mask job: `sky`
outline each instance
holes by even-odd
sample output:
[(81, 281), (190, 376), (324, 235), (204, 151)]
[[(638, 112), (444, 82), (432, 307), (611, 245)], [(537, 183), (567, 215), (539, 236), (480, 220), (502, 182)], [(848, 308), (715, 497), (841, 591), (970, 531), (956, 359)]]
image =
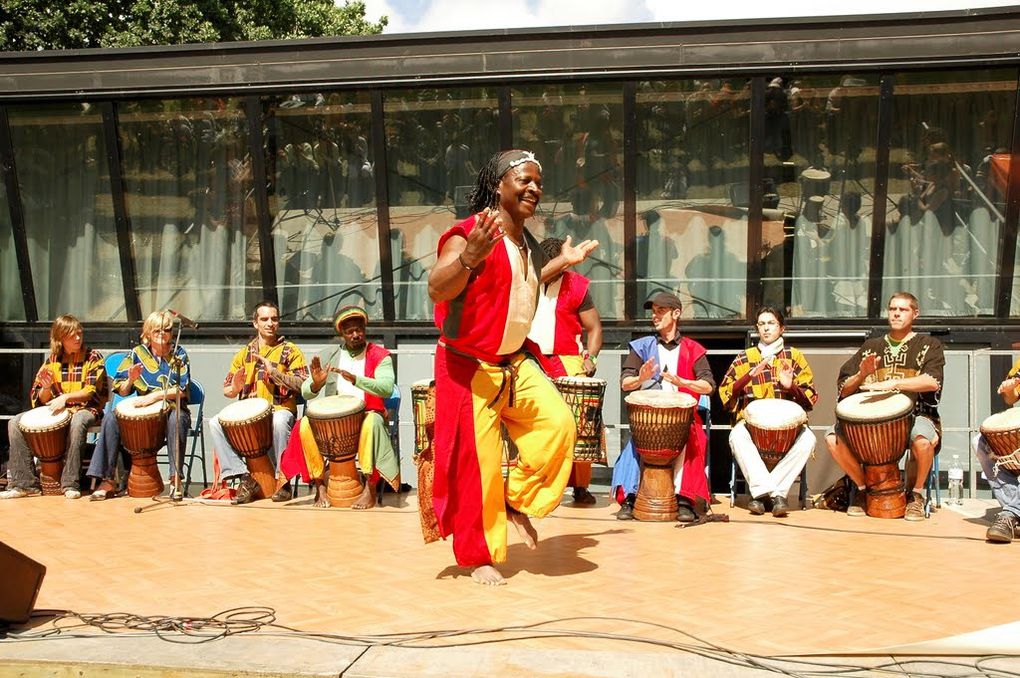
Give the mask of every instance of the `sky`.
[(1016, 5), (1018, 0), (856, 0), (838, 3), (815, 0), (728, 0), (724, 2), (707, 2), (695, 0), (519, 0), (503, 3), (487, 2), (483, 0), (365, 0), (367, 18), (374, 21), (384, 14), (390, 18), (384, 34), (533, 27), (765, 18), (932, 11)]

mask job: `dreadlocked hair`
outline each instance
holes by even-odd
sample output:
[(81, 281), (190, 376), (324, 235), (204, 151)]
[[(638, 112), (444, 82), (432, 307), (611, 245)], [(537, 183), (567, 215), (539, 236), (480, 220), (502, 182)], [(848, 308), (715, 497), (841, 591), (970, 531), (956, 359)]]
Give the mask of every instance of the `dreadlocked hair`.
[(539, 244), (548, 259), (555, 259), (560, 253), (565, 240), (554, 237), (548, 237)]
[(491, 156), (479, 172), (476, 185), (467, 196), (468, 205), (471, 213), (477, 213), (486, 208), (495, 208), (498, 203), (498, 186), (501, 178), (498, 173), (498, 165), (502, 152), (498, 152)]

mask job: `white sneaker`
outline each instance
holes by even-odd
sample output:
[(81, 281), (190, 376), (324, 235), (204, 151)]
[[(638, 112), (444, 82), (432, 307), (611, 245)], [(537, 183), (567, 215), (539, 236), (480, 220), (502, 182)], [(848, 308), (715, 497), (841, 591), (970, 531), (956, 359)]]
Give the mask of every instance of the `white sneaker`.
[(73, 500), (79, 499), (82, 496), (80, 490), (69, 488), (64, 491), (64, 495), (66, 499)]
[(42, 493), (38, 490), (31, 490), (16, 487), (0, 492), (0, 500), (5, 499), (23, 498), (29, 496), (35, 496)]

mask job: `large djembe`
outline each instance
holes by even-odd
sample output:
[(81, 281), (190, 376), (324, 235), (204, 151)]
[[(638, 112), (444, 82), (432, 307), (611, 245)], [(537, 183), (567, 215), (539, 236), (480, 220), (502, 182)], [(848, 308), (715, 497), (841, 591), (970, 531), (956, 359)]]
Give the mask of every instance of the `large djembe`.
[(262, 498), (270, 498), (275, 491), (276, 481), (273, 463), (268, 454), (273, 444), (273, 407), (266, 399), (253, 397), (231, 403), (222, 410), (217, 417), (227, 440), (231, 446), (245, 461), (248, 472), (259, 486)]
[(320, 453), (329, 463), (329, 477), (327, 487), (327, 496), (332, 507), (346, 508), (352, 506), (364, 490), (355, 462), (358, 451), (362, 425), (365, 415), (365, 405), (362, 399), (348, 395), (335, 395), (313, 399), (307, 405), (304, 413)]
[(141, 407), (136, 406), (136, 398), (127, 398), (120, 401), (115, 408), (114, 413), (120, 430), (121, 444), (131, 455), (131, 469), (128, 476), (127, 491), (129, 496), (137, 498), (145, 498), (157, 496), (163, 492), (164, 484), (157, 463), (157, 451), (163, 447), (167, 439), (166, 432), (167, 425), (165, 403), (160, 401)]
[(867, 490), (866, 501), (866, 512), (869, 516), (883, 518), (901, 518), (905, 515), (906, 499), (899, 463), (906, 450), (913, 421), (914, 401), (900, 392), (886, 391), (865, 391), (846, 397), (837, 404), (836, 413), (842, 435), (852, 453), (863, 466)]
[(629, 424), (635, 452), (642, 461), (640, 482), (633, 512), (636, 519), (647, 521), (672, 521), (676, 519), (677, 504), (673, 480), (673, 461), (685, 449), (697, 403), (696, 399), (685, 393), (661, 391), (637, 391), (626, 396)]

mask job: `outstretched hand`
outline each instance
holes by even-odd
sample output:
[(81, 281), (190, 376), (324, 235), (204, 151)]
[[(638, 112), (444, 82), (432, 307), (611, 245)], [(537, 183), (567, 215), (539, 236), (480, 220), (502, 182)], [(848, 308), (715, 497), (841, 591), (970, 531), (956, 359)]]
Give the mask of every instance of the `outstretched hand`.
[(567, 235), (561, 248), (560, 254), (569, 266), (574, 266), (582, 262), (598, 247), (599, 243), (597, 240), (585, 240), (575, 245), (572, 244), (572, 236)]

